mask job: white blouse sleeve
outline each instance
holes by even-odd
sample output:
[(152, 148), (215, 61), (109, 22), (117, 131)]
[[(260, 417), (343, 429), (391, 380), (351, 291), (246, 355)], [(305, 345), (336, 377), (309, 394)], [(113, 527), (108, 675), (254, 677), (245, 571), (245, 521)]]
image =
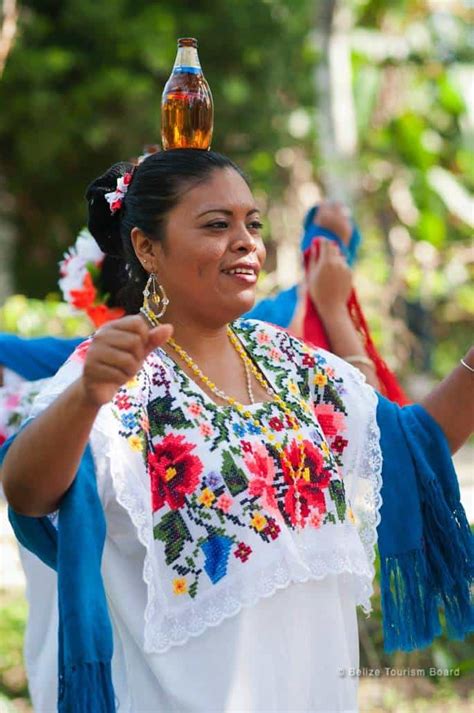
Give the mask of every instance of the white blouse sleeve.
[[(53, 377), (45, 381), (44, 386), (34, 401), (29, 418), (34, 418), (39, 415), (45, 410), (73, 383), (80, 377), (83, 371), (84, 362), (87, 350), (91, 343), (92, 339), (87, 339), (79, 345), (76, 349)], [(96, 467), (97, 484), (99, 496), (104, 507), (106, 506), (112, 496), (112, 485), (109, 475), (105, 469)], [(103, 407), (99, 413), (95, 423), (100, 418), (102, 410), (108, 407)], [(96, 460), (96, 455), (94, 452), (94, 460)]]

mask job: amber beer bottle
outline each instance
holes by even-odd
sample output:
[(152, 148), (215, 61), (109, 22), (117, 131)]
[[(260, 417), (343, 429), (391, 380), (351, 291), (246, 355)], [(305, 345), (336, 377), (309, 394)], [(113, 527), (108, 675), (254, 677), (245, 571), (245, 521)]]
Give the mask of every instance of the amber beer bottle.
[(178, 40), (178, 50), (172, 73), (166, 84), (162, 95), (161, 108), (161, 132), (163, 149), (189, 148), (210, 149), (213, 130), (213, 103), (211, 91), (201, 69), (197, 49), (197, 40), (192, 38), (183, 38)]

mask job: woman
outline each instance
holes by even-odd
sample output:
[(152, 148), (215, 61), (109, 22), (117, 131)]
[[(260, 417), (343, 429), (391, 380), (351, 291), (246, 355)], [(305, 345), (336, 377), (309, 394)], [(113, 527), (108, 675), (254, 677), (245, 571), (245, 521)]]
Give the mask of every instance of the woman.
[[(122, 255), (130, 266), (128, 316), (104, 327), (71, 357), (36, 403), (35, 416), (11, 444), (3, 466), (4, 486), (18, 538), (58, 570), (60, 622), (60, 711), (113, 711), (117, 700), (120, 711), (357, 711), (357, 680), (340, 672), (358, 666), (357, 603), (370, 610), (373, 552), (380, 505), (381, 448), (395, 449), (388, 462), (404, 468), (403, 479), (392, 475), (384, 485), (388, 496), (381, 525), (386, 529), (383, 568), (405, 592), (385, 590), (388, 644), (409, 648), (432, 639), (439, 630), (436, 596), (445, 594), (446, 617), (459, 637), (471, 626), (468, 596), (468, 528), (447, 461), (443, 430), (454, 451), (472, 430), (467, 402), (474, 364), (474, 351), (426, 401), (424, 409), (409, 408), (402, 419), (398, 407), (378, 398), (357, 370), (331, 354), (306, 347), (286, 333), (259, 322), (237, 319), (252, 306), (258, 274), (264, 259), (259, 212), (244, 177), (231, 161), (213, 152), (180, 150), (151, 155), (138, 168), (118, 163), (88, 187), (89, 228), (105, 252)], [(417, 473), (410, 464), (425, 441), (433, 452), (420, 454)], [(443, 468), (441, 484), (429, 464), (430, 454)], [(430, 505), (422, 520), (417, 487)], [(401, 426), (409, 425), (412, 443), (408, 451)], [(394, 503), (414, 522), (400, 522)], [(56, 529), (47, 516), (57, 510)], [(437, 556), (434, 569), (424, 551)], [(155, 326), (166, 308), (166, 324)]]

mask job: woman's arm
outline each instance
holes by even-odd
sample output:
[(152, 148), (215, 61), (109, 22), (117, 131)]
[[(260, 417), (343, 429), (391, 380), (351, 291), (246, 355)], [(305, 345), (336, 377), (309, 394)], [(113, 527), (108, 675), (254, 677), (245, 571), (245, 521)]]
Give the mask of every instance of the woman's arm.
[(3, 489), (8, 502), (16, 512), (31, 516), (41, 516), (56, 510), (61, 499), (73, 481), (91, 430), (100, 407), (111, 400), (120, 386), (136, 374), (148, 354), (170, 337), (172, 329), (168, 324), (150, 330), (141, 316), (137, 315), (112, 322), (101, 329), (96, 335), (87, 353), (83, 374), (17, 437), (7, 453), (2, 470)]
[[(452, 453), (454, 453), (459, 449), (474, 430), (474, 373), (460, 363), (441, 383), (437, 385), (421, 403), (444, 431)], [(463, 359), (467, 365), (474, 369), (474, 347), (472, 347)]]

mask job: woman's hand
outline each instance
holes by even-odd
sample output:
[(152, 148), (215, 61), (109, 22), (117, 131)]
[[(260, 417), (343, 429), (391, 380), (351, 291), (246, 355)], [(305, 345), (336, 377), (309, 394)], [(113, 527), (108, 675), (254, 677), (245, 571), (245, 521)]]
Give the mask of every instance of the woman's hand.
[(340, 203), (328, 201), (325, 201), (320, 204), (314, 220), (315, 224), (332, 231), (343, 241), (345, 245), (349, 244), (353, 228), (350, 218), (350, 214), (349, 209)]
[(352, 288), (352, 273), (350, 269), (336, 244), (326, 239), (321, 239), (319, 245), (319, 257), (314, 245), (311, 253), (309, 266), (306, 274), (307, 288), (312, 301), (321, 316), (332, 313), (338, 313), (345, 310)]
[(145, 359), (149, 353), (166, 342), (171, 336), (173, 329), (168, 323), (151, 329), (140, 314), (126, 317), (107, 324), (96, 333), (88, 350), (84, 366), (84, 370), (79, 382), (84, 400), (89, 404), (98, 408), (112, 399), (120, 386), (131, 379), (140, 369)]

